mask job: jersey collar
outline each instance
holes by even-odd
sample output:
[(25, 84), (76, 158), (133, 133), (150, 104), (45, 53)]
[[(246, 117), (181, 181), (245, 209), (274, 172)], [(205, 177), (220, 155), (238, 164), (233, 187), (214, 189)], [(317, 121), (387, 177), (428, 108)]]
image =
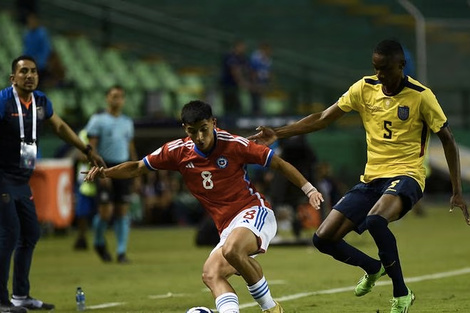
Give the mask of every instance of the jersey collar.
[(408, 82), (408, 76), (405, 75), (396, 91), (392, 94), (388, 95), (384, 93), (384, 95), (388, 97), (392, 97), (398, 95), (404, 88)]

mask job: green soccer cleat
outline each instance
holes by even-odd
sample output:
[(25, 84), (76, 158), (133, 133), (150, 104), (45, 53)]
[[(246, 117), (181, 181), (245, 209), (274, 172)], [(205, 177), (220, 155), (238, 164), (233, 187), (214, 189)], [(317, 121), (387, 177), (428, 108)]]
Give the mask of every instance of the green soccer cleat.
[(359, 281), (356, 286), (355, 291), (355, 295), (358, 297), (363, 296), (370, 292), (378, 279), (386, 274), (385, 268), (382, 265), (378, 273), (374, 274), (365, 274)]
[(391, 301), (392, 304), (391, 313), (408, 313), (410, 308), (413, 303), (415, 299), (415, 296), (413, 292), (408, 288), (408, 295), (400, 297), (394, 298)]

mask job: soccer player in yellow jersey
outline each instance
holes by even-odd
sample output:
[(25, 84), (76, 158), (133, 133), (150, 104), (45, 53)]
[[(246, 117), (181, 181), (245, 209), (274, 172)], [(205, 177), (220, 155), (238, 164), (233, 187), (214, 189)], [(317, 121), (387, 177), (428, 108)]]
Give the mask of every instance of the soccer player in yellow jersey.
[[(451, 208), (460, 207), (466, 221), (470, 225), (469, 213), (462, 192), (460, 164), (458, 148), (452, 134), (446, 117), (435, 96), (430, 89), (403, 73), (405, 62), (402, 46), (396, 40), (384, 40), (378, 44), (373, 52), (372, 61), (376, 74), (362, 78), (351, 86), (347, 92), (341, 96), (337, 102), (322, 112), (312, 114), (292, 124), (276, 128), (259, 127), (260, 132), (248, 138), (269, 145), (278, 138), (284, 138), (316, 131), (324, 128), (351, 110), (359, 112), (366, 132), (367, 150), (367, 163), (360, 182), (344, 195), (318, 229), (313, 238), (314, 245), (319, 250), (344, 263), (361, 267), (366, 273), (358, 283), (355, 289), (356, 296), (362, 296), (370, 292), (378, 279), (387, 273), (393, 283), (393, 296), (391, 313), (400, 313), (407, 312), (415, 297), (412, 291), (405, 285), (398, 254), (396, 239), (387, 224), (403, 217), (422, 196), (425, 183), (425, 168), (423, 164), (424, 157), (431, 131), (437, 134), (442, 144), (450, 173), (452, 187)], [(351, 230), (361, 233), (367, 229), (377, 245), (379, 260), (365, 254), (342, 240)]]

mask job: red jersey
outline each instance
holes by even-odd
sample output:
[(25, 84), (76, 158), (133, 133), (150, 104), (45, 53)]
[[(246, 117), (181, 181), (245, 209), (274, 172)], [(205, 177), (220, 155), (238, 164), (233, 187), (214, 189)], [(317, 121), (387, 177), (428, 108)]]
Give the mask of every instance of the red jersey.
[(243, 137), (231, 134), (223, 130), (217, 129), (214, 133), (214, 148), (207, 155), (200, 151), (189, 137), (169, 142), (144, 158), (144, 162), (150, 170), (174, 170), (180, 172), (189, 190), (199, 201), (212, 217), (220, 233), (238, 213), (247, 208), (254, 206), (271, 207), (263, 195), (258, 192), (249, 180), (246, 167), (247, 164), (256, 164), (268, 167), (274, 153), (270, 148), (255, 143)]

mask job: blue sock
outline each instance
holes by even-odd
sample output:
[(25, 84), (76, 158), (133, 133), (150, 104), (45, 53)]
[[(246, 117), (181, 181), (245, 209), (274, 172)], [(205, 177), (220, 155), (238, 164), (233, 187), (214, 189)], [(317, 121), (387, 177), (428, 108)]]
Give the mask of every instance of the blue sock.
[(388, 275), (391, 279), (393, 283), (393, 293), (394, 297), (400, 297), (408, 294), (408, 290), (405, 284), (398, 255), (398, 250), (395, 237), (388, 227), (388, 221), (384, 218), (378, 215), (371, 215), (366, 217), (366, 225), (378, 248), (379, 254), (382, 264), (383, 264)]
[(329, 255), (341, 262), (351, 265), (361, 267), (365, 271), (370, 274), (376, 273), (380, 270), (381, 264), (379, 260), (374, 259), (342, 240), (336, 242), (320, 238), (317, 234), (314, 234), (313, 241), (316, 248), (321, 252)]
[(116, 235), (117, 241), (117, 255), (126, 253), (130, 228), (130, 220), (128, 215), (125, 215), (125, 216), (117, 218), (114, 223), (114, 230)]
[(97, 246), (101, 246), (105, 245), (105, 234), (108, 224), (108, 222), (102, 219), (101, 218), (99, 214), (95, 215), (95, 216), (93, 220), (94, 240), (94, 244)]

